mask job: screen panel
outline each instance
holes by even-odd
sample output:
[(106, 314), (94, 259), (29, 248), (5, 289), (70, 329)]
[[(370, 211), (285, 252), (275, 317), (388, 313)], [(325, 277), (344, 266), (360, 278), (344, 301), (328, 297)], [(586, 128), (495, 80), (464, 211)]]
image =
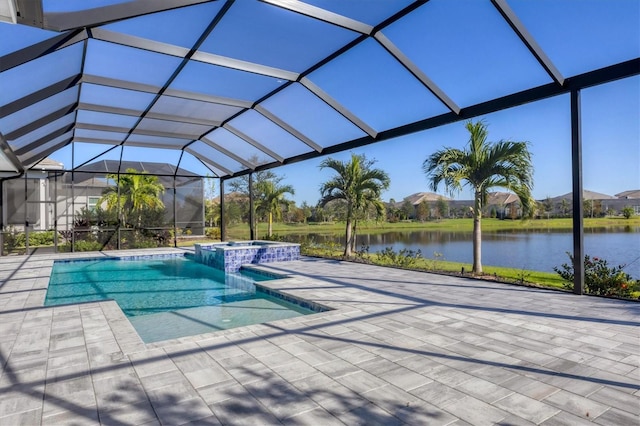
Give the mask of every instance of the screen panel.
[(260, 2), (241, 1), (235, 3), (201, 46), (200, 50), (211, 53), (291, 71), (301, 72), (357, 37), (357, 33), (290, 11)]
[(204, 138), (233, 153), (244, 159), (252, 165), (257, 166), (275, 161), (275, 159), (224, 128), (219, 128), (208, 134)]
[(283, 80), (265, 76), (195, 61), (189, 61), (170, 86), (171, 89), (208, 94), (213, 96), (250, 101), (262, 97), (283, 84)]
[(0, 130), (5, 135), (26, 125), (29, 123), (44, 117), (65, 107), (73, 105), (78, 100), (78, 85), (70, 88), (31, 105), (16, 112), (0, 119)]
[(0, 90), (0, 105), (5, 105), (38, 90), (42, 89), (80, 73), (81, 69), (83, 49), (83, 42), (72, 45), (0, 73), (0, 81), (2, 81), (2, 90)]
[(588, 1), (572, 2), (549, 0), (541, 0), (533, 2), (522, 0), (509, 0), (509, 4), (539, 44), (562, 73), (568, 77), (612, 64), (636, 58), (640, 50), (640, 1)]
[(160, 97), (149, 112), (170, 115), (174, 115), (179, 117), (192, 118), (219, 122), (228, 118), (242, 110), (242, 108), (233, 106), (195, 100), (180, 98), (166, 95)]
[(378, 43), (373, 40), (367, 40), (350, 50), (348, 55), (343, 55), (309, 75), (309, 79), (315, 83), (355, 115), (378, 131), (384, 130), (415, 121), (425, 117), (439, 115), (450, 110), (413, 76)]
[[(23, 136), (9, 142), (10, 146), (15, 150), (18, 150), (58, 130), (73, 125), (75, 118), (75, 113), (70, 113)], [(33, 147), (32, 150), (37, 148)]]
[(458, 105), (464, 107), (551, 82), (551, 78), (501, 16), (491, 3), (466, 0), (451, 2), (439, 0), (432, 0), (385, 29), (384, 34), (398, 47)]
[(192, 47), (205, 29), (221, 8), (223, 3), (217, 1), (203, 4), (145, 15), (124, 20), (102, 26), (104, 29), (143, 38), (188, 48)]
[(89, 39), (87, 53), (85, 61), (84, 72), (88, 74), (155, 86), (162, 87), (177, 68), (182, 59), (171, 56), (93, 39)]
[(144, 112), (155, 97), (154, 94), (143, 92), (119, 88), (87, 83), (81, 84), (80, 102), (84, 103), (116, 108), (120, 108)]

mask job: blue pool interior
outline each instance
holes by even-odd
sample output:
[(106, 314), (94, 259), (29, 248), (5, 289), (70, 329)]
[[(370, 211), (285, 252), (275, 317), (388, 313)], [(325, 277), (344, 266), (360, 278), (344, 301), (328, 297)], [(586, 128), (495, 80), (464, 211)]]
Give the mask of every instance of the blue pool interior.
[(228, 273), (199, 263), (182, 256), (164, 258), (136, 260), (104, 259), (54, 262), (52, 273), (45, 301), (46, 306), (113, 299), (117, 302), (142, 339), (147, 343), (288, 318), (309, 314), (317, 311), (296, 304), (272, 291), (263, 290), (254, 283), (275, 278), (255, 272)]

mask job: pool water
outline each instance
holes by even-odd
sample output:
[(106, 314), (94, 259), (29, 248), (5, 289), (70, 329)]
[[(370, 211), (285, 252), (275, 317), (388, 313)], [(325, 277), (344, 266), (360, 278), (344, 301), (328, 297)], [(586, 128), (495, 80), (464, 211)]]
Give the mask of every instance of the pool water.
[(255, 285), (255, 280), (273, 279), (253, 273), (249, 276), (236, 273), (227, 273), (183, 257), (136, 260), (102, 259), (78, 261), (54, 262), (52, 273), (45, 301), (46, 306), (112, 299), (116, 301), (143, 340), (147, 343), (298, 316), (315, 312), (262, 292)]

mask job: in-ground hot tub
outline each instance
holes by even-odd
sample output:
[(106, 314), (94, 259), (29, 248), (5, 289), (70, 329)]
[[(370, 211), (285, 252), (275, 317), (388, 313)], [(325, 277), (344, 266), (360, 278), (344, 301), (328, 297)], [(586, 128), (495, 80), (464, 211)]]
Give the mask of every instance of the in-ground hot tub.
[(198, 262), (229, 272), (237, 272), (243, 264), (255, 264), (294, 260), (298, 260), (300, 256), (300, 245), (295, 243), (256, 240), (251, 241), (239, 241), (205, 244), (195, 244), (195, 258)]

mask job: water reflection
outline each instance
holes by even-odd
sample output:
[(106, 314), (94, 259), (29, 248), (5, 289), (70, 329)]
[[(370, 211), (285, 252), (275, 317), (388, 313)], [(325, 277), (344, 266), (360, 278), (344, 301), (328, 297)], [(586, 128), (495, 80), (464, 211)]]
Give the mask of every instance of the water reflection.
[[(519, 231), (483, 231), (483, 265), (490, 265), (553, 272), (553, 268), (569, 261), (566, 253), (572, 251), (573, 244), (571, 230), (545, 230)], [(413, 250), (421, 250), (424, 258), (434, 258), (436, 253), (442, 253), (442, 260), (472, 263), (472, 232), (456, 232), (416, 230), (418, 231), (393, 231), (371, 234), (358, 234), (357, 239), (357, 247), (368, 246), (371, 254), (389, 247), (398, 250), (405, 248)], [(625, 270), (636, 279), (640, 278), (640, 226), (621, 226), (617, 227), (588, 229), (584, 233), (585, 254), (606, 259), (613, 266), (627, 264)], [(343, 243), (343, 235), (313, 233), (306, 235), (287, 235), (288, 240), (296, 241), (307, 238), (320, 243)]]

